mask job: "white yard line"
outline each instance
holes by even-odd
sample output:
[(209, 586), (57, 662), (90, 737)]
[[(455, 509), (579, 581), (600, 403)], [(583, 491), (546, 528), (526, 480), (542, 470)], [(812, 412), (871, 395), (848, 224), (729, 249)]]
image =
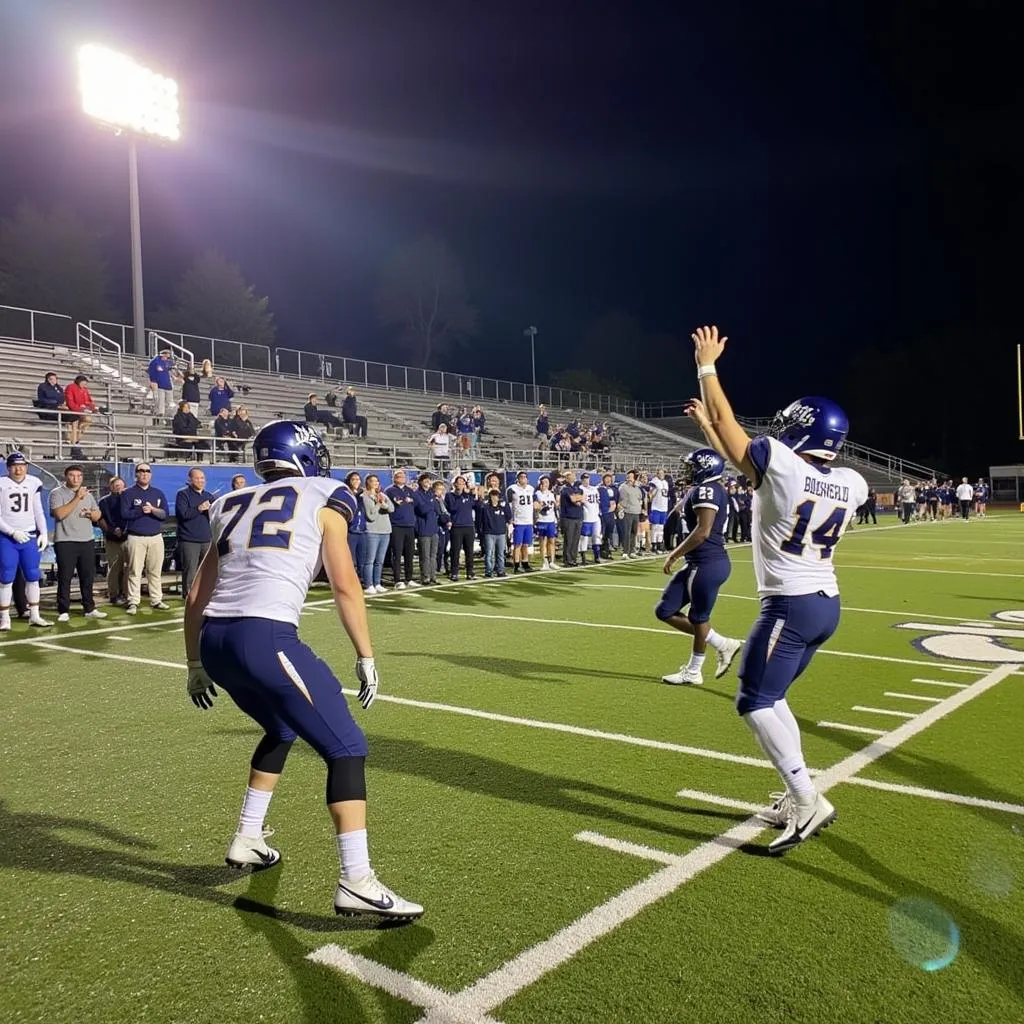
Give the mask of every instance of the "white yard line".
[[(175, 618), (164, 618), (153, 621), (97, 628), (82, 627), (64, 632), (47, 633), (46, 635), (51, 642), (79, 638), (88, 638), (107, 634), (160, 627), (184, 622), (182, 617)], [(38, 640), (35, 636), (0, 642), (0, 649), (4, 649), (8, 646), (36, 644)]]
[(764, 805), (755, 804), (694, 790), (684, 789), (679, 791), (676, 795), (681, 798), (707, 803), (720, 807), (754, 813), (762, 809)]
[(613, 838), (591, 831), (582, 831), (573, 836), (576, 840), (611, 851), (666, 864), (677, 864), (681, 856), (652, 848), (647, 846)]
[[(839, 561), (836, 569), (841, 573), (851, 569), (860, 570), (870, 570), (878, 572), (903, 572), (929, 574), (939, 574), (978, 577), (991, 577), (1015, 579), (1024, 579), (1024, 574), (969, 571), (965, 570), (952, 570), (933, 568), (894, 566), (851, 563)], [(751, 559), (733, 559), (734, 563), (741, 564), (753, 564)]]
[[(527, 623), (550, 626), (572, 626), (605, 630), (617, 630), (655, 634), (678, 642), (679, 634), (670, 628), (577, 620), (532, 617), (409, 606), (404, 611), (423, 614)], [(823, 655), (911, 665), (949, 671), (965, 672), (977, 675), (983, 672), (986, 666), (947, 665), (932, 661), (836, 650), (829, 648), (821, 648), (818, 653)]]
[(851, 710), (861, 712), (870, 713), (907, 719), (911, 719), (916, 717), (916, 713), (911, 712), (887, 709), (883, 709), (866, 706), (854, 705)]
[(936, 704), (941, 702), (943, 698), (932, 697), (928, 696), (891, 691), (885, 691), (884, 694), (886, 696)]
[(831, 721), (818, 721), (817, 727), (837, 729), (866, 735), (883, 736), (887, 733), (883, 730)]
[(929, 685), (948, 688), (959, 689), (966, 689), (968, 684), (947, 681), (943, 681), (920, 678), (912, 678), (911, 682), (919, 684)]
[(901, 784), (892, 783), (856, 776), (844, 781), (848, 783), (875, 789), (956, 804), (987, 809), (1020, 815), (1024, 815), (1024, 805), (998, 801)]

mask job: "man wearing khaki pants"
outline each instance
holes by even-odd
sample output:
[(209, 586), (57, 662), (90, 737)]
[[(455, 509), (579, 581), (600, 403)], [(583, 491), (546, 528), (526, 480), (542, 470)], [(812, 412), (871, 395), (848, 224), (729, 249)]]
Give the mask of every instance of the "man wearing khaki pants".
[(139, 463), (135, 470), (136, 485), (125, 490), (121, 497), (121, 509), (126, 531), (127, 567), (126, 587), (128, 604), (125, 610), (127, 614), (136, 614), (141, 597), (141, 584), (144, 570), (147, 578), (150, 603), (155, 610), (166, 610), (169, 606), (163, 602), (161, 573), (164, 557), (164, 544), (162, 534), (162, 525), (168, 514), (167, 500), (164, 494), (150, 484), (152, 469), (147, 463)]

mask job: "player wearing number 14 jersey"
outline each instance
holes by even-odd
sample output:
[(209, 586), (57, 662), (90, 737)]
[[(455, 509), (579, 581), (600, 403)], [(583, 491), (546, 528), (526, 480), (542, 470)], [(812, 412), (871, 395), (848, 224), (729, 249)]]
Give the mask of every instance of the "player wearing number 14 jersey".
[(359, 699), (365, 709), (373, 703), (378, 686), (362, 588), (353, 567), (346, 530), (357, 509), (357, 497), (330, 476), (330, 454), (318, 435), (306, 424), (281, 421), (264, 426), (253, 440), (255, 471), (266, 483), (225, 494), (209, 510), (213, 543), (199, 570), (186, 602), (185, 631), (189, 694), (198, 708), (211, 708), (216, 686), (223, 686), (237, 706), (265, 731), (251, 759), (249, 780), (236, 833), (227, 850), (226, 861), (231, 866), (271, 867), (282, 857), (265, 842), (264, 817), (293, 741), (301, 736), (327, 764), (326, 801), (334, 823), (341, 874), (334, 897), (335, 912), (410, 919), (422, 915), (423, 907), (403, 899), (378, 881), (370, 867), (366, 829), (365, 736), (352, 717), (338, 681), (329, 667), (298, 639), (297, 628), (308, 588), (323, 565), (331, 585), (339, 618), (357, 653), (355, 674), (361, 684)]
[(843, 410), (828, 398), (801, 398), (776, 415), (770, 436), (750, 438), (737, 422), (717, 376), (716, 362), (726, 346), (716, 327), (702, 327), (693, 336), (703, 403), (694, 400), (687, 408), (714, 447), (754, 483), (752, 546), (761, 611), (746, 641), (740, 666), (737, 709), (784, 780), (786, 790), (759, 817), (785, 830), (767, 849), (780, 855), (828, 826), (837, 815), (833, 806), (815, 787), (804, 762), (798, 725), (787, 701), (787, 690), (809, 664), (818, 648), (834, 634), (840, 618), (840, 601), (832, 554), (857, 508), (867, 500), (868, 488), (862, 476), (852, 469), (830, 466), (845, 441), (849, 426)]

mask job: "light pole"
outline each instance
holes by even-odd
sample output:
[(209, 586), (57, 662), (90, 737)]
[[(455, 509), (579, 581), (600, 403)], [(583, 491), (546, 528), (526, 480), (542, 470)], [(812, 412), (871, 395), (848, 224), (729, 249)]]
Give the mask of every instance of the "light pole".
[(146, 340), (141, 243), (141, 226), (138, 169), (138, 139), (144, 138), (166, 143), (180, 139), (179, 96), (177, 82), (138, 64), (127, 56), (90, 43), (80, 48), (78, 56), (79, 84), (84, 112), (103, 126), (128, 139), (132, 286), (133, 300), (134, 346), (136, 354), (146, 354)]
[(539, 406), (536, 377), (535, 354), (535, 338), (538, 332), (536, 326), (531, 326), (524, 330), (524, 336), (529, 336), (531, 347), (531, 366), (532, 372), (533, 404)]

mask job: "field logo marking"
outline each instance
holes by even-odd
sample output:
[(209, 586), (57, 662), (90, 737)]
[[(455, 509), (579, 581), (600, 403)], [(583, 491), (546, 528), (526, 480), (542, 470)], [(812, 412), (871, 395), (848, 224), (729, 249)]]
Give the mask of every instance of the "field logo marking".
[(969, 621), (940, 628), (934, 623), (911, 621), (894, 624), (894, 628), (926, 632), (925, 636), (911, 640), (912, 645), (920, 652), (949, 660), (979, 662), (991, 664), (1024, 663), (1024, 613), (1023, 609), (994, 612), (992, 623)]

